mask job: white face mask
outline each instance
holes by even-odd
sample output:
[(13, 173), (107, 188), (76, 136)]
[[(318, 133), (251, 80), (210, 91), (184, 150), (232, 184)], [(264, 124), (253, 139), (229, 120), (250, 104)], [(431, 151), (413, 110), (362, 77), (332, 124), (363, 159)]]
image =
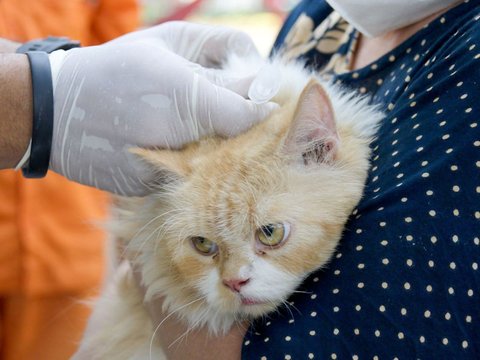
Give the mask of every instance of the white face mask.
[(375, 37), (396, 29), (412, 24), (448, 7), (453, 4), (462, 2), (458, 0), (326, 0), (340, 15), (359, 31), (363, 34), (370, 37)]

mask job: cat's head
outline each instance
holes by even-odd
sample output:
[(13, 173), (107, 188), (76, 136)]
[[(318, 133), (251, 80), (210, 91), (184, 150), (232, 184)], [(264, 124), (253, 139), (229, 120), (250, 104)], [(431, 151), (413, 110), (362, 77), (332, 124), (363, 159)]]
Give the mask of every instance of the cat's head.
[(285, 104), (265, 121), (244, 134), (232, 139), (208, 138), (178, 151), (136, 149), (135, 153), (156, 171), (160, 180), (158, 190), (148, 197), (131, 201), (125, 206), (124, 231), (119, 234), (126, 239), (131, 260), (142, 269), (148, 296), (165, 295), (165, 306), (193, 324), (208, 324), (213, 331), (226, 330), (234, 319), (253, 317), (267, 313), (282, 304), (308, 274), (326, 264), (335, 249), (346, 220), (361, 196), (368, 168), (369, 140), (356, 136), (355, 131), (336, 122), (336, 113), (323, 87), (313, 79), (297, 99)]

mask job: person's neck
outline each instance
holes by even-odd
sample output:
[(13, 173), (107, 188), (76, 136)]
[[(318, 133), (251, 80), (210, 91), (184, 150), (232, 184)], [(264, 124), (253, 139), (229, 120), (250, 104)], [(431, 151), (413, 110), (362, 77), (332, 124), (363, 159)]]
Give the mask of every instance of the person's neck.
[(351, 71), (359, 69), (373, 62), (392, 50), (433, 20), (453, 7), (458, 5), (458, 3), (435, 13), (415, 23), (402, 28), (389, 32), (377, 37), (369, 38), (360, 34), (359, 35), (356, 48), (352, 60), (351, 67)]

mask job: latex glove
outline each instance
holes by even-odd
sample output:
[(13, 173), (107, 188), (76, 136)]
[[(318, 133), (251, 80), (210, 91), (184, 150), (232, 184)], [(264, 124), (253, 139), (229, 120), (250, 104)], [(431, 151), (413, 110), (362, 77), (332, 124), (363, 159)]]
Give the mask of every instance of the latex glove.
[[(133, 32), (116, 39), (115, 41), (126, 41), (151, 39), (162, 43), (167, 49), (188, 60), (204, 67), (221, 69), (224, 62), (229, 55), (235, 54), (241, 57), (261, 57), (252, 40), (246, 33), (225, 26), (212, 26), (181, 21), (172, 21), (138, 32)], [(245, 97), (247, 96), (252, 78), (240, 79), (237, 74), (224, 71), (205, 72), (205, 76), (218, 85), (228, 88)]]
[(190, 61), (206, 67), (219, 67), (224, 59), (232, 53), (242, 56), (260, 56), (251, 38), (245, 33), (231, 28), (220, 26), (212, 26), (181, 21), (172, 21), (158, 26), (152, 27), (142, 31), (129, 33), (115, 40), (115, 42), (136, 40), (149, 38), (163, 43), (166, 48)]
[[(52, 170), (74, 181), (124, 195), (142, 195), (148, 193), (148, 184), (152, 177), (128, 151), (132, 146), (178, 148), (205, 135), (214, 133), (224, 136), (232, 136), (244, 131), (267, 115), (275, 106), (271, 104), (258, 105), (246, 100), (237, 94), (212, 82), (221, 82), (222, 76), (215, 74), (217, 70), (207, 69), (168, 50), (164, 39), (153, 36), (157, 32), (162, 33), (161, 26), (138, 32), (103, 45), (55, 52), (50, 55), (54, 88), (54, 130), (50, 166)], [(204, 46), (205, 54), (200, 56), (201, 51), (197, 52), (197, 58), (208, 59), (209, 46)], [(223, 42), (228, 42), (231, 37), (225, 36), (214, 44), (221, 47)]]

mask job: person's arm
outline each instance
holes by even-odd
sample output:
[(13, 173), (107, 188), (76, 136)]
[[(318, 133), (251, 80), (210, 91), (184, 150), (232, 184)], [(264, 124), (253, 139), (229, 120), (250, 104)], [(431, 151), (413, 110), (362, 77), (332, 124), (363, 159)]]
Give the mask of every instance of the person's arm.
[(18, 46), (18, 44), (3, 40), (0, 43), (0, 169), (14, 168), (18, 163), (27, 149), (31, 137), (32, 119), (32, 96), (30, 72), (27, 56), (13, 53)]
[(0, 39), (0, 54), (7, 53), (15, 53), (17, 49), (21, 44), (18, 43), (13, 41), (1, 38)]
[[(171, 38), (171, 26), (160, 26), (134, 33), (99, 46), (54, 51), (49, 57), (53, 90), (53, 129), (49, 169), (74, 181), (122, 195), (147, 195), (155, 176), (145, 170), (128, 150), (133, 147), (156, 147), (177, 149), (202, 137), (214, 134), (225, 137), (237, 135), (267, 116), (277, 106), (271, 103), (259, 104), (242, 97), (253, 77), (238, 79), (210, 66), (210, 59), (215, 63), (232, 49), (241, 48), (244, 56), (256, 53), (251, 39), (235, 30), (194, 25), (183, 23), (175, 26), (175, 32), (192, 44), (197, 43), (194, 53), (184, 53)], [(18, 47), (13, 43), (3, 41), (0, 45), (0, 55), (3, 47), (11, 54), (2, 55), (0, 74), (0, 169), (15, 167), (27, 149), (32, 127), (32, 94), (27, 56), (10, 53)], [(31, 140), (33, 145), (39, 145), (38, 141), (50, 140), (37, 137)], [(242, 83), (243, 91), (234, 85)], [(42, 173), (47, 165), (42, 164)]]

